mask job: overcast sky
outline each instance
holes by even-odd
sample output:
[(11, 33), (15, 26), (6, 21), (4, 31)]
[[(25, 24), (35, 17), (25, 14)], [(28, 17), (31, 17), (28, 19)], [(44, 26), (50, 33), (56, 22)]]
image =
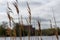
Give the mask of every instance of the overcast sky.
[[(52, 24), (54, 21), (53, 21), (53, 14), (52, 14), (53, 12), (52, 12), (52, 7), (55, 15), (55, 17), (57, 22), (57, 25), (60, 26), (60, 0), (18, 0), (19, 10), (20, 10), (20, 15), (23, 15), (23, 17), (27, 17), (28, 14), (28, 12), (27, 12), (27, 6), (26, 6), (26, 2), (29, 2), (29, 5), (31, 9), (32, 17), (39, 17), (43, 19), (51, 19), (52, 20)], [(2, 22), (2, 21), (8, 21), (7, 15), (6, 16), (7, 2), (9, 2), (10, 7), (13, 9), (15, 14), (11, 14), (11, 16), (14, 16), (14, 17), (17, 16), (16, 11), (14, 7), (12, 4), (13, 1), (15, 1), (15, 0), (0, 0), (0, 22)], [(49, 22), (46, 23), (45, 22), (42, 22), (42, 24), (44, 23), (44, 24), (48, 24)], [(46, 27), (43, 27), (43, 28), (46, 28)], [(44, 26), (45, 26), (45, 25)], [(48, 25), (47, 25), (48, 26)], [(48, 27), (47, 28), (48, 28)]]

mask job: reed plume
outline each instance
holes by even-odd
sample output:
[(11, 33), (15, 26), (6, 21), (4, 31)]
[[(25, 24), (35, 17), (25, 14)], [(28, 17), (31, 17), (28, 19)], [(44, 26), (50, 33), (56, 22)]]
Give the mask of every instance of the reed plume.
[(15, 0), (17, 1), (13, 3), (13, 4), (16, 9), (17, 15), (18, 13), (18, 19), (20, 25), (20, 20), (19, 13), (18, 2), (19, 1)]
[[(31, 26), (31, 10), (29, 6), (28, 1), (27, 4), (28, 10), (27, 10), (29, 14), (29, 23)], [(29, 29), (28, 36), (29, 36), (28, 39), (30, 40), (30, 27), (29, 25)]]
[(13, 13), (12, 9), (9, 7), (9, 3), (7, 1), (7, 7), (9, 12)]
[(7, 10), (7, 15), (9, 20), (10, 28), (11, 26), (11, 17), (8, 11)]
[[(8, 2), (7, 5), (7, 9), (8, 7), (7, 14), (9, 21), (10, 26), (11, 28), (11, 23), (12, 21), (15, 25), (15, 23), (13, 19), (10, 15), (10, 12), (13, 13), (11, 7), (10, 9)], [(14, 40), (14, 37), (16, 37), (16, 31), (14, 29), (14, 35), (13, 40)], [(11, 36), (12, 36), (11, 32), (10, 35)], [(10, 40), (12, 39), (11, 37)]]
[(8, 11), (7, 13), (8, 18), (11, 22), (11, 17)]
[(11, 22), (12, 20), (13, 24), (15, 24), (14, 19), (15, 18), (11, 17)]
[(19, 15), (19, 10), (17, 2), (14, 2), (13, 4), (16, 9), (17, 14)]
[[(11, 28), (11, 18), (9, 12), (7, 10), (7, 14), (9, 21), (9, 25)], [(12, 36), (11, 33), (11, 29), (10, 32), (10, 38)], [(9, 39), (11, 40), (11, 38)]]
[(29, 14), (29, 22), (31, 25), (31, 10), (27, 1), (28, 12)]
[(22, 25), (20, 23), (19, 11), (18, 4), (17, 4), (17, 0), (16, 1), (16, 2), (13, 3), (13, 4), (16, 9), (16, 11), (18, 15), (18, 20), (19, 24), (20, 36), (20, 40), (22, 40), (21, 36), (22, 38), (22, 30), (21, 29)]
[[(11, 17), (10, 17), (10, 13), (9, 10), (11, 9), (9, 8), (9, 4), (7, 3), (7, 15), (9, 20), (9, 25), (11, 27)], [(12, 36), (10, 32), (10, 37)], [(11, 37), (10, 40), (11, 40)], [(11, 31), (10, 31), (11, 32)]]

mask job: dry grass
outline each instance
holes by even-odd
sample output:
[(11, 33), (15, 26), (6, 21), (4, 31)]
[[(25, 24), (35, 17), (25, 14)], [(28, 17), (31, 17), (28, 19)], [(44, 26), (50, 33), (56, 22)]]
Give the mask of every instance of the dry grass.
[(17, 14), (18, 14), (18, 18), (19, 24), (20, 36), (20, 40), (22, 40), (22, 31), (21, 33), (22, 29), (21, 31), (22, 25), (20, 27), (20, 22), (19, 11), (18, 4), (17, 4), (17, 0), (16, 1), (16, 2), (13, 3), (14, 7), (15, 6)]
[(57, 40), (59, 40), (58, 36), (58, 32), (57, 25), (54, 12), (54, 11), (52, 7), (53, 17), (55, 24), (55, 33)]
[(50, 26), (52, 30), (52, 21), (50, 19)]
[[(9, 6), (7, 2), (7, 6), (9, 10), (7, 10), (7, 15), (9, 20), (10, 26), (11, 27), (11, 20), (13, 23), (15, 23), (12, 17), (10, 16), (10, 12), (12, 12), (12, 9)], [(29, 15), (28, 17), (29, 17), (29, 20), (26, 19), (28, 25), (31, 25), (31, 9), (30, 10), (29, 3), (27, 2), (27, 8), (29, 9), (27, 10)], [(19, 17), (19, 8), (18, 8), (17, 0), (16, 0), (16, 2), (13, 3), (14, 7), (16, 8), (16, 11), (18, 15), (18, 21), (19, 21), (19, 24), (20, 24), (20, 17)], [(60, 39), (58, 38), (58, 31), (56, 27), (57, 27), (57, 24), (56, 24), (56, 19), (55, 20), (54, 11), (52, 10), (53, 11), (53, 18), (54, 18), (54, 22), (55, 22), (55, 35), (56, 35), (57, 40)], [(22, 37), (22, 34), (21, 31), (23, 30), (24, 31), (24, 28), (23, 28), (23, 18), (21, 14), (21, 27), (19, 29), (20, 29), (20, 40), (22, 40), (21, 36)], [(38, 22), (38, 27), (39, 27), (39, 34), (40, 34), (40, 36), (42, 36), (42, 31), (41, 31), (41, 22), (39, 20), (37, 21)], [(29, 27), (29, 32), (28, 32), (28, 35), (29, 37), (28, 40), (30, 40), (30, 27)], [(50, 25), (52, 29), (52, 23), (50, 19)], [(15, 32), (16, 30), (14, 30), (15, 33), (17, 33)], [(42, 37), (41, 40), (42, 40)], [(15, 35), (16, 36), (16, 34)], [(19, 25), (20, 26), (20, 25)]]
[(42, 36), (41, 38), (42, 34), (41, 27), (41, 23), (38, 19), (37, 23), (38, 21), (39, 32), (41, 40), (42, 40)]
[(19, 10), (18, 5), (15, 1), (13, 4), (16, 9), (17, 14), (19, 15)]
[(31, 25), (31, 10), (29, 6), (28, 1), (27, 4), (28, 10), (27, 10), (29, 14), (29, 22)]
[[(27, 10), (29, 14), (29, 23), (31, 26), (31, 10), (29, 6), (29, 5), (28, 1), (27, 4), (28, 10)], [(28, 40), (30, 40), (30, 26), (29, 28), (28, 37), (29, 35)]]
[(28, 19), (25, 19), (28, 25), (29, 25)]
[[(9, 20), (10, 28), (11, 26), (11, 20), (14, 24), (15, 23), (13, 19), (10, 15), (10, 12), (12, 12), (12, 9), (10, 8), (8, 2), (7, 5), (7, 15)], [(16, 30), (14, 30), (14, 35), (13, 40), (14, 40), (14, 37), (16, 37)], [(12, 34), (10, 32), (10, 37), (12, 37)], [(9, 39), (11, 40), (13, 38)]]
[[(9, 21), (9, 25), (11, 28), (11, 18), (9, 10), (7, 10), (7, 14)], [(7, 5), (8, 9), (10, 9), (8, 3)], [(10, 32), (10, 38), (12, 36)]]
[(21, 24), (22, 26), (21, 28), (24, 32), (23, 22), (23, 18), (21, 14)]

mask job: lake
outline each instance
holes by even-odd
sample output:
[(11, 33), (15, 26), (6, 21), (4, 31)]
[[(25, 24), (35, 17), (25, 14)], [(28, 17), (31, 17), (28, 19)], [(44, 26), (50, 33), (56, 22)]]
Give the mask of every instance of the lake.
[[(20, 37), (0, 37), (0, 40), (14, 40), (12, 39), (16, 40), (20, 40)], [(42, 36), (42, 39), (45, 40), (57, 40), (56, 37), (57, 36)], [(40, 37), (41, 36), (32, 36), (31, 35), (30, 40), (41, 40)], [(22, 40), (28, 40), (28, 37), (22, 37)], [(60, 40), (60, 36), (59, 35), (59, 40)]]

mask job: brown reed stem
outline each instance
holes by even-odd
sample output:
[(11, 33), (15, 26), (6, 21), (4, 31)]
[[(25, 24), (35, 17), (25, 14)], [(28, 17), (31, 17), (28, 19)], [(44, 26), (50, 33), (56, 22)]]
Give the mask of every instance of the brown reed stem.
[(55, 33), (57, 40), (59, 40), (58, 34), (57, 25), (55, 17), (53, 8), (52, 7), (53, 17), (55, 24)]
[(41, 25), (41, 21), (38, 20), (38, 22), (39, 32), (41, 40), (42, 40), (42, 36), (41, 38), (42, 34)]
[[(29, 14), (29, 23), (31, 26), (31, 10), (27, 1), (28, 12)], [(29, 25), (29, 28), (28, 37), (29, 35), (28, 39), (30, 40), (30, 34), (31, 30), (30, 32), (30, 27)]]
[(52, 21), (50, 19), (50, 26), (52, 30)]

